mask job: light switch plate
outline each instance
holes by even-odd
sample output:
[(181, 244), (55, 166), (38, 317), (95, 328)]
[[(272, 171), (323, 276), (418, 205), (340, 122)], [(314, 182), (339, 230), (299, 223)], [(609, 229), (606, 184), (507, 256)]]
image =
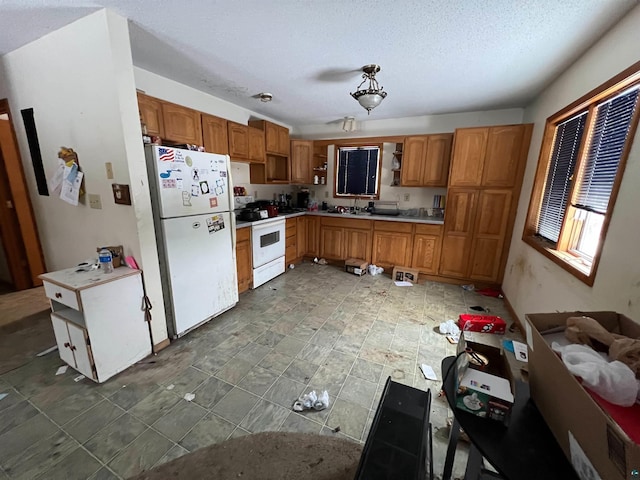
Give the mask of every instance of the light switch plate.
[(404, 196), (404, 200), (405, 202), (409, 202), (410, 200), (410, 195), (409, 193), (405, 193)]
[(100, 195), (94, 194), (89, 194), (88, 196), (90, 208), (95, 209), (102, 209), (102, 206), (101, 199)]
[(125, 184), (112, 184), (113, 195), (114, 197), (114, 202), (117, 204), (127, 205), (131, 205), (131, 199), (130, 194), (129, 185)]
[(112, 179), (114, 178), (113, 167), (111, 162), (106, 162), (105, 164), (107, 176), (107, 179)]

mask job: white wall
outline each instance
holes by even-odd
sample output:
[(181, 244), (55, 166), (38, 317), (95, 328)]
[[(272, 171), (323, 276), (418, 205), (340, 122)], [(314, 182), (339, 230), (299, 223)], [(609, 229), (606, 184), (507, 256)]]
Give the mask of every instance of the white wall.
[[(96, 257), (96, 247), (103, 245), (123, 245), (125, 254), (134, 256), (145, 270), (148, 296), (155, 307), (152, 326), (155, 344), (167, 338), (155, 249), (155, 238), (150, 221), (149, 199), (135, 90), (127, 21), (112, 12), (100, 10), (0, 58), (3, 81), (2, 96), (9, 99), (29, 190), (47, 265), (50, 271), (71, 267), (86, 259)], [(33, 108), (44, 167), (49, 178), (57, 167), (57, 153), (61, 146), (73, 148), (78, 155), (81, 168), (85, 176), (85, 191), (102, 196), (102, 210), (90, 209), (86, 197), (76, 208), (53, 196), (38, 195), (23, 123), (19, 120), (21, 109)], [(130, 184), (135, 206), (115, 205), (110, 183)], [(115, 179), (107, 180), (105, 162), (112, 162)]]
[(525, 110), (524, 121), (535, 124), (503, 286), (506, 295), (519, 318), (523, 321), (525, 313), (573, 310), (614, 310), (640, 320), (640, 266), (637, 251), (640, 240), (640, 223), (638, 219), (638, 206), (640, 202), (640, 138), (638, 134), (629, 156), (593, 287), (589, 287), (527, 245), (521, 240), (546, 119), (556, 112), (639, 60), (638, 35), (640, 28), (640, 5), (633, 10), (539, 96), (533, 104)]

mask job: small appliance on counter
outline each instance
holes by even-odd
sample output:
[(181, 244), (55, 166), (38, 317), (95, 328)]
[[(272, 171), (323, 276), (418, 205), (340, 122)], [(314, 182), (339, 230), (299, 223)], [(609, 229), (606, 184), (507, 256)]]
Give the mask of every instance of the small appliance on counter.
[(398, 202), (392, 201), (380, 201), (376, 202), (369, 202), (369, 206), (373, 203), (375, 204), (371, 207), (371, 213), (375, 215), (383, 215), (396, 216), (400, 215), (400, 211), (398, 207)]
[(309, 206), (310, 192), (307, 190), (302, 190), (297, 193), (297, 206), (298, 208), (302, 208), (306, 210)]
[(276, 217), (278, 214), (278, 208), (276, 204), (272, 201), (266, 200), (255, 200), (257, 201), (247, 204), (247, 208), (253, 209), (257, 209), (261, 211), (266, 210), (268, 214), (268, 218)]

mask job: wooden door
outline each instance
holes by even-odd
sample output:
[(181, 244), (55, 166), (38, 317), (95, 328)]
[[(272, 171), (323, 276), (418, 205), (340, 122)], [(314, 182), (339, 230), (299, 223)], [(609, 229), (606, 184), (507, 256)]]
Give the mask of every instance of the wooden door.
[(75, 360), (75, 368), (81, 373), (87, 377), (96, 379), (94, 374), (93, 365), (94, 365), (93, 360), (88, 342), (87, 330), (70, 322), (67, 322), (67, 326), (69, 333), (69, 337)]
[(251, 227), (237, 229), (236, 257), (237, 273), (237, 280), (239, 293), (243, 292), (249, 289), (252, 281), (252, 254), (250, 237)]
[(228, 139), (227, 120), (212, 115), (202, 114), (202, 131), (205, 150), (210, 153), (225, 154), (229, 154)]
[(163, 139), (165, 136), (162, 108), (162, 101), (137, 92), (137, 97), (140, 116), (146, 127), (148, 135), (158, 136)]
[(523, 159), (522, 150), (525, 130), (529, 125), (508, 125), (506, 126), (496, 126), (489, 129), (487, 146), (485, 157), (482, 179), (482, 185), (490, 187), (513, 187), (516, 183), (522, 162), (526, 162), (526, 153)]
[(228, 131), (229, 153), (232, 161), (247, 161), (249, 152), (248, 133), (248, 126), (228, 121), (227, 123)]
[(265, 163), (266, 160), (264, 132), (262, 130), (249, 126), (247, 132), (248, 130), (248, 156), (250, 161), (254, 163)]
[(327, 259), (338, 260), (344, 260), (344, 233), (343, 228), (330, 226), (321, 226), (320, 231), (320, 256)]
[(447, 207), (445, 215), (444, 229), (440, 262), (440, 274), (458, 278), (467, 278), (468, 265), (472, 242), (476, 206), (478, 194), (478, 189), (449, 189), (447, 196)]
[(508, 230), (513, 194), (510, 189), (496, 189), (494, 190), (485, 190), (480, 192), (476, 215), (477, 219), (475, 224), (470, 263), (469, 278), (498, 284), (502, 276), (503, 255), (507, 254), (505, 243), (511, 240), (505, 237)]
[(312, 172), (313, 142), (304, 140), (291, 140), (291, 182), (297, 184), (312, 184)]
[(343, 255), (345, 259), (351, 258), (360, 259), (370, 262), (371, 260), (371, 240), (372, 236), (370, 230), (354, 229), (344, 228), (344, 246), (345, 250)]
[(62, 360), (73, 368), (76, 368), (76, 363), (71, 346), (71, 342), (69, 338), (69, 334), (66, 321), (54, 314), (51, 314), (52, 325), (58, 348), (58, 352)]
[(438, 273), (441, 245), (442, 240), (440, 236), (423, 234), (415, 234), (413, 242), (413, 256), (411, 266), (420, 270), (421, 273), (432, 274), (434, 275)]
[(461, 187), (480, 186), (482, 179), (482, 173), (488, 135), (488, 128), (479, 128), (457, 129), (455, 133), (449, 181), (449, 187)]
[(405, 138), (403, 150), (401, 169), (401, 186), (421, 186), (423, 181), (423, 176), (424, 162), (429, 141), (427, 136), (413, 136)]
[(303, 216), (296, 218), (297, 222), (297, 253), (296, 258), (301, 258), (308, 254), (308, 226), (307, 217)]
[(408, 233), (373, 231), (372, 259), (370, 263), (387, 268), (391, 268), (395, 266), (410, 266), (412, 258), (412, 235)]
[(451, 147), (453, 138), (453, 134), (441, 134), (439, 135), (429, 135), (421, 175), (420, 186), (442, 187), (446, 187), (448, 180), (451, 155)]
[(265, 145), (267, 153), (280, 154), (279, 143), (280, 140), (278, 126), (272, 123), (266, 121), (263, 123), (265, 134)]
[(174, 142), (192, 144), (202, 146), (202, 130), (200, 112), (184, 107), (170, 103), (162, 102), (162, 112), (164, 124), (165, 137)]

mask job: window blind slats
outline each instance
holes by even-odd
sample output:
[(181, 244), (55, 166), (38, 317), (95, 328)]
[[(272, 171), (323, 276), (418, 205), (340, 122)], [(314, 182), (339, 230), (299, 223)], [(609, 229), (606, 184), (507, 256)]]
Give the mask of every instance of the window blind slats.
[(588, 142), (588, 150), (573, 203), (575, 207), (602, 214), (606, 213), (610, 197), (618, 170), (618, 166), (623, 152), (638, 99), (639, 87), (635, 86), (632, 90), (624, 92), (617, 96), (598, 106), (593, 130)]
[(368, 147), (364, 148), (341, 148), (339, 156), (338, 165), (339, 172), (337, 184), (337, 193), (345, 195), (363, 195), (372, 196), (376, 194), (379, 151), (381, 149), (374, 147)]
[(580, 145), (585, 126), (587, 113), (585, 112), (557, 125), (555, 135), (554, 144), (541, 205), (537, 229), (537, 234), (555, 243), (557, 243), (568, 202), (571, 185), (571, 181), (577, 160)]

